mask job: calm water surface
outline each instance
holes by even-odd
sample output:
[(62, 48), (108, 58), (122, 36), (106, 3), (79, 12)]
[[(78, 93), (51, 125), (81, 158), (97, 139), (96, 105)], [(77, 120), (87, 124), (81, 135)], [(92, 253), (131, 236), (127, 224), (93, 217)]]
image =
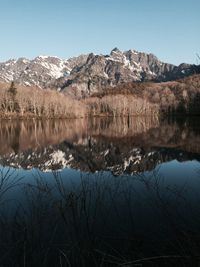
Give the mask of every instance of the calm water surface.
[(90, 119), (47, 121), (1, 121), (0, 128), (0, 209), (1, 213), (0, 226), (0, 255), (0, 265), (5, 266), (198, 266), (199, 261), (200, 241), (200, 126), (198, 118), (193, 118), (189, 120), (177, 119), (160, 121), (156, 118)]

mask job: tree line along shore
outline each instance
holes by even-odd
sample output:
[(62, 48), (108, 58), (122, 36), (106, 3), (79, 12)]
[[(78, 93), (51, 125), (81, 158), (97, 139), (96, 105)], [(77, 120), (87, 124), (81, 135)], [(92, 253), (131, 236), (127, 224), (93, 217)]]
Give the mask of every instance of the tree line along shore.
[(175, 81), (158, 83), (152, 82), (136, 82), (120, 84), (114, 88), (105, 88), (94, 94), (82, 99), (76, 99), (57, 91), (48, 89), (42, 89), (32, 86), (21, 86), (14, 83), (8, 84), (0, 83), (0, 118), (60, 118), (77, 118), (89, 116), (149, 116), (196, 115), (200, 115), (200, 75), (193, 75), (184, 79)]

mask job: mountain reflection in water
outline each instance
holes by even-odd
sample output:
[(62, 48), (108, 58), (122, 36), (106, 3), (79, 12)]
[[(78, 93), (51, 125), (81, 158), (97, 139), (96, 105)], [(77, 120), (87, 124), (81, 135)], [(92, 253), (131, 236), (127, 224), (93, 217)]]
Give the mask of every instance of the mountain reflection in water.
[(62, 266), (93, 267), (138, 266), (142, 267), (169, 266), (199, 266), (200, 258), (200, 178), (200, 134), (198, 121), (194, 119), (185, 121), (181, 119), (165, 121), (160, 121), (156, 118), (146, 117), (134, 118), (112, 118), (46, 121), (1, 121), (0, 136), (0, 266), (38, 266)]
[(88, 171), (110, 170), (113, 174), (118, 175), (124, 173), (136, 173), (154, 169), (159, 164), (173, 160), (184, 161), (196, 159), (200, 160), (200, 129), (198, 120), (194, 120), (182, 121), (178, 120), (160, 122), (157, 118), (151, 117), (126, 117), (124, 118), (100, 118), (71, 120), (23, 121), (2, 121), (0, 128), (0, 164), (4, 166), (22, 167), (24, 169), (30, 169), (34, 167), (44, 171), (63, 169), (67, 167)]

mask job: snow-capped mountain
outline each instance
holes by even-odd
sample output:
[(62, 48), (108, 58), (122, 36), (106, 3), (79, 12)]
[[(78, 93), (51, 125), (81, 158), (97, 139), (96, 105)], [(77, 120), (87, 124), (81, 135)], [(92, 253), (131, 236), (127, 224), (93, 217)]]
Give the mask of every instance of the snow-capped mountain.
[(98, 55), (90, 54), (87, 59), (86, 63), (81, 66), (73, 69), (67, 79), (63, 89), (72, 94), (76, 94), (76, 96), (89, 95), (99, 91), (107, 87), (113, 87), (121, 83), (137, 81), (167, 81), (182, 78), (189, 75), (200, 72), (200, 67), (195, 65), (183, 64), (177, 66), (170, 64), (161, 62), (155, 55), (138, 52), (134, 50), (125, 51), (123, 52), (116, 48), (111, 51), (110, 55)]
[(29, 86), (34, 85), (43, 88), (49, 87), (54, 81), (61, 77), (65, 77), (69, 75), (72, 69), (76, 66), (83, 64), (87, 60), (87, 55), (81, 55), (80, 57), (76, 57), (65, 60), (61, 59), (57, 57), (49, 56), (39, 56), (31, 60), (24, 58), (20, 58), (17, 60), (13, 59), (0, 64), (0, 81), (10, 82), (14, 81), (20, 84)]
[(89, 95), (106, 87), (115, 86), (120, 83), (136, 81), (146, 81), (150, 80), (161, 81), (165, 81), (182, 78), (189, 75), (200, 72), (200, 67), (195, 65), (186, 64), (182, 64), (178, 66), (161, 62), (155, 55), (134, 51), (136, 50), (121, 51), (115, 47), (109, 55), (96, 55), (92, 53), (88, 55), (80, 55), (80, 56), (64, 60), (57, 57), (45, 56), (39, 56), (32, 60), (21, 58), (17, 60), (10, 60), (0, 64), (0, 81), (5, 81), (7, 82), (14, 81), (20, 84), (27, 85), (35, 85), (44, 88), (48, 87), (66, 91), (67, 93), (81, 97), (83, 95)]

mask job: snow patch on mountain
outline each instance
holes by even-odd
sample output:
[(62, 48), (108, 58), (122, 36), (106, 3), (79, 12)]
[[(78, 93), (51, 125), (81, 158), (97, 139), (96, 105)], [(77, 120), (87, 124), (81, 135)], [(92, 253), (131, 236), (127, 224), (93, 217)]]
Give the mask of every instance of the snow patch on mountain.
[(72, 58), (68, 60), (64, 60), (59, 58), (55, 56), (47, 56), (41, 55), (31, 60), (24, 58), (19, 58), (18, 60), (12, 59), (5, 62), (0, 63), (0, 81), (10, 82), (13, 81), (20, 84), (29, 86), (33, 85), (37, 85), (39, 87), (43, 88), (51, 86), (52, 82), (60, 78), (68, 76), (75, 65), (78, 65), (86, 61), (86, 56), (82, 55), (80, 57)]
[(80, 56), (67, 59), (61, 59), (55, 56), (49, 56), (41, 55), (31, 60), (25, 58), (13, 59), (0, 63), (0, 81), (10, 82), (15, 81), (16, 83), (28, 86), (35, 85), (41, 88), (52, 88), (60, 91), (64, 90), (67, 94), (73, 95), (76, 90), (76, 97), (80, 97), (89, 95), (110, 86), (115, 86), (120, 83), (138, 81), (149, 81), (154, 80), (159, 81), (167, 81), (181, 78), (195, 73), (200, 70), (197, 65), (182, 64), (178, 66), (162, 62), (154, 55), (136, 51), (134, 50), (122, 51), (117, 48), (114, 48), (109, 55), (95, 55), (93, 52), (88, 55), (80, 55)]

